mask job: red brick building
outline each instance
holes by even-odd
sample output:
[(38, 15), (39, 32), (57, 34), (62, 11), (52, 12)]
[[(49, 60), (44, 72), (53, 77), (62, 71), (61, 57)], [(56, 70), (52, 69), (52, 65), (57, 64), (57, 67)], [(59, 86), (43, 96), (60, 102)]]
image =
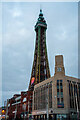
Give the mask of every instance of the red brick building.
[(30, 117), (31, 117), (32, 107), (32, 98), (33, 92), (31, 91), (27, 91), (25, 92), (21, 92), (21, 94), (15, 94), (12, 98), (8, 100), (7, 105), (7, 115), (9, 116), (9, 120), (11, 120), (15, 118), (19, 119), (23, 118), (21, 119), (25, 118), (26, 119)]

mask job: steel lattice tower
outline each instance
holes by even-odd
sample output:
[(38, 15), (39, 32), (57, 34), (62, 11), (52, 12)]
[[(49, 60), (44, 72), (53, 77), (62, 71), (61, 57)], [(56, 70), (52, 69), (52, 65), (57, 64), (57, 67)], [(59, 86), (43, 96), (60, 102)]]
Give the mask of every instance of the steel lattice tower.
[(28, 88), (33, 90), (35, 84), (37, 84), (49, 78), (50, 78), (50, 73), (48, 59), (47, 54), (46, 39), (46, 33), (47, 25), (45, 20), (43, 16), (42, 10), (40, 10), (40, 12), (39, 17), (35, 26), (36, 36), (36, 42), (35, 49), (34, 58), (32, 70), (30, 82), (29, 86), (30, 87)]

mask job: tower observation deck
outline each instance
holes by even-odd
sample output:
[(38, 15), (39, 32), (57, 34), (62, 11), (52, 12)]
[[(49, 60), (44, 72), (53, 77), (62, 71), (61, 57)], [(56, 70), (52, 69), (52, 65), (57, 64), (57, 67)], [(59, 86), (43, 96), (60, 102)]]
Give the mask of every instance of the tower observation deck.
[(29, 91), (30, 89), (32, 90), (34, 89), (34, 85), (39, 83), (49, 78), (50, 77), (50, 73), (48, 59), (47, 53), (46, 40), (46, 33), (47, 25), (45, 20), (43, 16), (42, 10), (40, 10), (40, 12), (39, 17), (35, 26), (36, 38), (35, 51), (34, 55), (34, 59), (33, 63), (31, 76), (29, 86)]

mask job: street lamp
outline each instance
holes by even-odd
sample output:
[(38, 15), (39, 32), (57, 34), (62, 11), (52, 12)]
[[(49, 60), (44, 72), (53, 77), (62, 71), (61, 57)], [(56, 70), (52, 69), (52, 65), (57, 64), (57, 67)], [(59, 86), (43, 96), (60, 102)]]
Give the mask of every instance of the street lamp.
[(79, 111), (77, 98), (77, 92), (76, 94), (76, 99), (77, 111), (77, 120), (79, 120)]
[(29, 99), (28, 101), (28, 120), (29, 118)]
[(49, 116), (49, 105), (48, 100), (49, 102), (48, 95), (48, 85), (47, 87), (47, 96), (46, 100), (47, 106), (46, 107), (47, 111), (46, 109), (47, 113), (47, 120), (48, 120)]
[(16, 103), (15, 114), (15, 118), (16, 120), (17, 110), (17, 100), (15, 98)]
[(26, 103), (23, 104), (24, 116), (24, 120), (25, 120), (25, 113), (26, 107)]

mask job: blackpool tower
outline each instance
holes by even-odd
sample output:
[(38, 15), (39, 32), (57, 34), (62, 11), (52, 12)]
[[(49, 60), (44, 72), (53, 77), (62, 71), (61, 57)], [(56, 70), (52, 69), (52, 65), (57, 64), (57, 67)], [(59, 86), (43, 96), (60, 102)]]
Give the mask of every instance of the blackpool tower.
[(50, 73), (48, 59), (47, 53), (46, 40), (46, 35), (47, 25), (45, 20), (43, 16), (42, 10), (40, 10), (40, 12), (39, 17), (35, 26), (36, 38), (35, 50), (34, 55), (34, 59), (33, 63), (31, 76), (29, 86), (29, 90), (33, 90), (34, 89), (34, 85), (35, 85), (49, 78), (50, 78)]

